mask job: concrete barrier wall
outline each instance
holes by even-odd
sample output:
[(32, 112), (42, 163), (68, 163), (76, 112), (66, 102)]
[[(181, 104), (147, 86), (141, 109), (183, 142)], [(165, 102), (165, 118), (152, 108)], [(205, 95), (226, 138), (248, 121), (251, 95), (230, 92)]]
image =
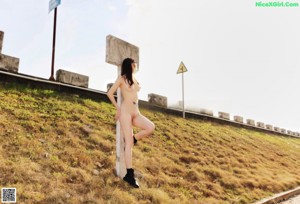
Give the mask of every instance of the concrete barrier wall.
[[(251, 119), (247, 119), (244, 123), (244, 118), (241, 116), (233, 116), (233, 118), (232, 122), (243, 125), (249, 126), (254, 128), (263, 129), (267, 131), (269, 131), (273, 133), (278, 133), (295, 137), (299, 137), (300, 139), (300, 133), (291, 131), (290, 130), (286, 131), (286, 129), (285, 129), (268, 124), (266, 124), (263, 122), (255, 122), (255, 120)], [(191, 113), (203, 115), (203, 116), (206, 115), (212, 117), (230, 121), (230, 114), (225, 112), (218, 112), (218, 116), (214, 116), (213, 111), (205, 109), (189, 108), (189, 107), (184, 110)], [(179, 105), (170, 106), (170, 108), (174, 108), (178, 110), (182, 110), (182, 104), (180, 100), (178, 104)]]
[(213, 111), (212, 110), (204, 109), (201, 108), (199, 111), (200, 114), (209, 115), (209, 116), (213, 116)]
[[(110, 83), (108, 84), (107, 85), (107, 93), (111, 87), (112, 87), (114, 83)], [(117, 96), (117, 91), (115, 91), (114, 95)]]
[[(26, 75), (17, 73), (12, 73), (0, 71), (0, 81), (14, 83), (18, 83), (25, 84), (31, 87), (38, 87), (56, 90), (61, 92), (65, 92), (79, 95), (97, 100), (102, 100), (108, 102), (110, 102), (106, 95), (106, 92), (103, 92), (95, 90), (71, 85), (63, 84), (36, 77)], [(265, 125), (265, 128), (258, 128), (255, 124), (254, 120), (248, 118), (247, 122), (255, 125), (244, 124), (246, 123), (241, 123), (243, 117), (239, 116), (235, 116), (233, 121), (229, 120), (229, 113), (221, 112), (223, 117), (225, 116), (226, 119), (217, 117), (212, 114), (212, 111), (192, 111), (186, 110), (186, 117), (189, 118), (208, 120), (225, 124), (261, 131), (268, 133), (273, 133), (280, 135), (300, 138), (300, 132), (294, 132), (289, 130), (288, 134), (280, 128), (275, 126), (274, 128), (269, 124)], [(143, 107), (149, 108), (153, 110), (157, 110), (180, 117), (182, 116), (181, 108), (177, 106), (173, 108), (169, 107), (167, 108), (155, 105), (154, 107), (150, 102), (143, 101), (138, 101), (142, 108)]]
[(107, 83), (107, 93), (109, 90), (113, 85), (113, 83), (109, 83), (108, 85)]
[(156, 105), (163, 107), (165, 107), (166, 109), (167, 105), (167, 97), (152, 93), (151, 93), (149, 94), (148, 95), (148, 102), (153, 104)]
[(238, 116), (234, 116), (234, 121), (240, 123), (244, 123), (243, 118), (244, 117)]
[(280, 132), (280, 128), (278, 127), (274, 127), (274, 131), (276, 132)]
[(18, 72), (19, 64), (19, 58), (13, 57), (6, 55), (2, 54), (2, 49), (4, 38), (4, 32), (0, 31), (0, 69), (6, 71), (10, 72), (14, 72), (16, 73)]
[(230, 120), (230, 114), (228, 113), (222, 112), (218, 112), (218, 114), (219, 118), (227, 120)]
[(60, 82), (77, 86), (82, 87), (88, 88), (89, 77), (87, 76), (76, 73), (70, 72), (65, 70), (59, 69), (56, 73), (56, 81)]
[(246, 124), (253, 126), (255, 126), (255, 120), (251, 119), (247, 119), (246, 122)]
[(18, 72), (19, 62), (19, 58), (12, 57), (7, 55), (1, 54), (0, 55), (0, 69), (11, 72), (16, 72), (16, 73)]
[[(89, 77), (87, 76), (63, 70), (57, 70), (56, 75), (57, 81), (60, 82), (77, 86), (82, 87), (88, 88)], [(239, 116), (234, 116), (232, 123), (233, 122), (238, 123), (255, 127), (273, 132), (279, 133), (296, 137), (300, 137), (300, 132), (294, 132), (290, 130), (287, 131), (286, 129), (278, 127), (274, 127), (270, 124), (264, 125), (266, 124), (262, 122), (257, 122), (255, 125), (255, 120), (251, 119), (247, 119), (245, 124), (244, 124), (243, 117)], [(4, 32), (0, 31), (0, 70), (8, 71), (9, 72), (18, 73), (19, 65), (20, 61), (19, 58), (13, 57), (6, 55), (2, 54), (2, 50), (4, 38)], [(152, 93), (148, 94), (148, 102), (155, 105), (165, 108), (169, 107), (168, 106), (167, 97)], [(200, 109), (199, 112), (192, 111), (192, 114), (206, 115), (216, 119), (214, 116), (213, 111), (205, 109)], [(218, 112), (218, 118), (224, 120), (230, 121), (230, 114), (225, 112)], [(107, 90), (113, 85), (108, 83)]]
[(280, 130), (281, 133), (286, 134), (286, 129), (282, 128)]
[(257, 122), (257, 127), (264, 128), (265, 128), (265, 124), (261, 122)]
[(273, 130), (273, 126), (269, 124), (267, 124), (266, 127), (267, 130)]

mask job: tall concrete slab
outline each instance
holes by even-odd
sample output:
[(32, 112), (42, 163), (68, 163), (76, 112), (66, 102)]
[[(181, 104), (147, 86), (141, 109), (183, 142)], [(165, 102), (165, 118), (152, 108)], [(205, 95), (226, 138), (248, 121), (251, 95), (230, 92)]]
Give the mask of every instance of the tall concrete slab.
[[(139, 49), (138, 47), (118, 38), (111, 35), (106, 36), (106, 62), (117, 66), (118, 73), (118, 77), (121, 73), (121, 67), (122, 63), (125, 58), (130, 58), (134, 59), (137, 63), (137, 69), (139, 66)], [(125, 161), (124, 154), (124, 137), (120, 127), (120, 123), (121, 122), (117, 121), (116, 128), (116, 174), (121, 178), (125, 177), (126, 171)], [(121, 106), (122, 100), (121, 92), (120, 87), (117, 91), (117, 102), (118, 106)]]
[(137, 63), (138, 68), (139, 66), (139, 49), (138, 47), (127, 42), (111, 35), (108, 35), (106, 38), (106, 62), (117, 66), (121, 66), (123, 60), (128, 57), (134, 59)]

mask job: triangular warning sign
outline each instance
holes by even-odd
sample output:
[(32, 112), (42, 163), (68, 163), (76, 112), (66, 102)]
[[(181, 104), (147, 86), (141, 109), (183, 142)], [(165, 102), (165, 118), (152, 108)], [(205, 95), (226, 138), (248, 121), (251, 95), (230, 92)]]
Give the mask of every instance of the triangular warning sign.
[(183, 73), (188, 71), (184, 64), (182, 63), (184, 62), (181, 62), (179, 67), (177, 71), (177, 74)]

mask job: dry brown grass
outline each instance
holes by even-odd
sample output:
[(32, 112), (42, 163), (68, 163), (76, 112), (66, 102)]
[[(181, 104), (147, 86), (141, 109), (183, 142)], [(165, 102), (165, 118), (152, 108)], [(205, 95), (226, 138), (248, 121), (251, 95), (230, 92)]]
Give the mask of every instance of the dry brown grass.
[[(114, 108), (108, 103), (81, 98), (75, 95), (61, 94), (47, 90), (34, 90), (15, 85), (6, 85), (0, 84), (0, 187), (16, 187), (18, 192), (18, 203), (47, 203), (51, 204), (66, 203), (142, 203), (195, 203), (204, 204), (249, 203), (275, 193), (293, 188), (300, 185), (300, 140), (292, 138), (272, 135), (205, 121), (180, 118), (154, 111), (142, 109), (142, 113), (151, 119), (156, 125), (155, 133), (151, 137), (139, 142), (134, 149), (134, 167), (138, 174), (138, 178), (141, 185), (141, 189), (133, 189), (114, 175), (115, 151), (115, 135)], [(95, 175), (95, 169), (100, 173)]]

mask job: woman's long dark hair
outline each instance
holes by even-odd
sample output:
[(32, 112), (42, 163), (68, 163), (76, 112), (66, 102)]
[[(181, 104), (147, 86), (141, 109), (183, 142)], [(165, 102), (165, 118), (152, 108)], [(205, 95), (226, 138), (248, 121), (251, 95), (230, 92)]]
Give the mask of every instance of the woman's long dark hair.
[(125, 77), (125, 81), (127, 81), (130, 86), (134, 83), (132, 77), (132, 63), (134, 63), (134, 60), (130, 58), (125, 58), (127, 59), (124, 59), (122, 64), (121, 71), (121, 76), (124, 76)]

